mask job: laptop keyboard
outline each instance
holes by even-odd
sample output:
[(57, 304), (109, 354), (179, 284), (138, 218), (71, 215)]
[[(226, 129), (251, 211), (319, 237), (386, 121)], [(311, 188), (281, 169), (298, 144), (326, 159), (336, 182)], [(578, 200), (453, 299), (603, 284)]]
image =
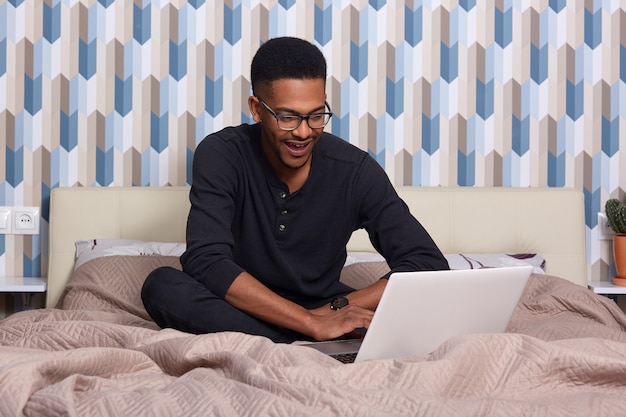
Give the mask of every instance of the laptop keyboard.
[(335, 354), (329, 355), (333, 358), (345, 364), (349, 364), (354, 362), (358, 353), (354, 352), (353, 353)]

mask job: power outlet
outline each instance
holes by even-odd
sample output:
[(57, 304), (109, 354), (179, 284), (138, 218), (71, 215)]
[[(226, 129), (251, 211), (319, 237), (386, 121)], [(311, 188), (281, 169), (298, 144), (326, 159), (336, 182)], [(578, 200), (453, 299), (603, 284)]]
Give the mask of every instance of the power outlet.
[(12, 233), (18, 235), (34, 235), (39, 234), (39, 207), (13, 207), (12, 213), (13, 225)]
[(598, 234), (598, 240), (612, 240), (615, 233), (608, 225), (608, 219), (605, 213), (601, 212), (598, 212), (598, 225), (599, 229)]

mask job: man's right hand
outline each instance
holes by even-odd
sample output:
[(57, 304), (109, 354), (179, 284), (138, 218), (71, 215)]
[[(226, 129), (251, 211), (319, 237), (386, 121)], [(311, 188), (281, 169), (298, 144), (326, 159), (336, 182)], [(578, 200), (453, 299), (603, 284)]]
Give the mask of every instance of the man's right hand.
[(374, 312), (368, 309), (363, 308), (353, 303), (352, 303), (338, 310), (331, 309), (329, 304), (323, 306), (309, 311), (311, 314), (311, 321), (307, 323), (308, 335), (318, 341), (331, 340), (352, 332), (356, 329), (361, 328), (368, 328), (371, 322)]

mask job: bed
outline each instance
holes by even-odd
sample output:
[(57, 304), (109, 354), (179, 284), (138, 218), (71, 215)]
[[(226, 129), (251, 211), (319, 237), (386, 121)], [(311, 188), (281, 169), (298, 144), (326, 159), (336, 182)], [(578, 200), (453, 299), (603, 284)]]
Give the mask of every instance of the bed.
[[(0, 415), (160, 416), (223, 415), (249, 416), (270, 415), (412, 416), (417, 415), (475, 416), (493, 415), (624, 416), (626, 388), (626, 316), (612, 301), (587, 289), (583, 196), (579, 190), (566, 189), (459, 188), (399, 187), (398, 191), (449, 259), (476, 260), (481, 267), (488, 259), (540, 260), (504, 334), (463, 335), (450, 339), (428, 355), (344, 365), (312, 349), (294, 344), (276, 344), (264, 338), (230, 332), (207, 335), (192, 335), (170, 329), (158, 329), (142, 307), (138, 292), (147, 273), (161, 264), (179, 267), (177, 252), (183, 244), (188, 205), (188, 187), (131, 187), (53, 189), (50, 208), (47, 308), (16, 313), (0, 321)], [(364, 233), (355, 233), (349, 244), (350, 256), (341, 278), (357, 287), (378, 278), (387, 265), (375, 255)], [(118, 243), (106, 248), (106, 255), (79, 259), (77, 248), (92, 247), (92, 241)]]

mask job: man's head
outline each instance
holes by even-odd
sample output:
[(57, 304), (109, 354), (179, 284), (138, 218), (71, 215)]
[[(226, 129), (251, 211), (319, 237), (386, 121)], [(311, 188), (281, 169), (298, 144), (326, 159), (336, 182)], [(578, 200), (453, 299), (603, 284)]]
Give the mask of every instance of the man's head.
[(325, 93), (326, 73), (326, 61), (320, 50), (309, 42), (296, 38), (284, 37), (270, 40), (261, 46), (253, 59), (251, 67), (251, 76), (253, 95), (247, 100), (253, 120), (261, 124), (261, 142), (264, 153), (277, 176), (293, 190), (298, 189), (307, 178), (311, 165), (313, 149), (330, 117)]
[(252, 91), (254, 96), (268, 97), (272, 95), (272, 83), (277, 80), (286, 79), (321, 79), (325, 82), (327, 74), (327, 67), (325, 58), (319, 49), (308, 41), (292, 37), (279, 37), (267, 41), (259, 48), (251, 63), (251, 77)]

